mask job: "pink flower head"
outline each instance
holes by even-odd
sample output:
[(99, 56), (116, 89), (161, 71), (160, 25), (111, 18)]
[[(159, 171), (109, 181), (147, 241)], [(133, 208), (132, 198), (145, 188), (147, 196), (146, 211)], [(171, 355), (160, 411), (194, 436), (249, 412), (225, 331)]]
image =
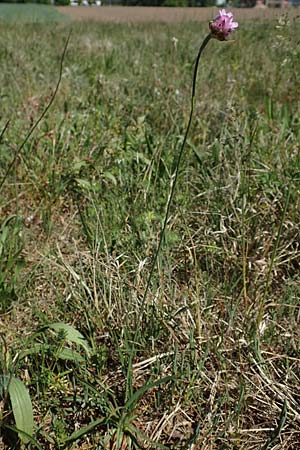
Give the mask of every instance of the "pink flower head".
[(233, 21), (233, 15), (231, 12), (227, 12), (223, 9), (219, 11), (219, 15), (213, 20), (211, 21), (209, 25), (211, 32), (212, 36), (217, 39), (222, 41), (227, 39), (226, 38), (238, 27), (238, 23)]

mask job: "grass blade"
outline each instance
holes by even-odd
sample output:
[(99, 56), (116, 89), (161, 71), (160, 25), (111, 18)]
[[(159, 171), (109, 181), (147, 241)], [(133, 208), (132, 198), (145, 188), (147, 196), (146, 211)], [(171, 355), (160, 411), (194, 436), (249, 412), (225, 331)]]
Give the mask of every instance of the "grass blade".
[(69, 442), (74, 441), (80, 438), (96, 427), (104, 421), (104, 418), (103, 418), (92, 421), (89, 425), (88, 425), (74, 432), (73, 432), (71, 436), (67, 438), (65, 442)]
[(140, 399), (144, 394), (146, 392), (151, 389), (160, 385), (166, 383), (171, 380), (174, 380), (175, 378), (171, 376), (168, 376), (151, 383), (147, 383), (137, 390), (129, 399), (126, 403), (124, 407), (128, 410), (131, 406), (135, 406), (135, 405)]

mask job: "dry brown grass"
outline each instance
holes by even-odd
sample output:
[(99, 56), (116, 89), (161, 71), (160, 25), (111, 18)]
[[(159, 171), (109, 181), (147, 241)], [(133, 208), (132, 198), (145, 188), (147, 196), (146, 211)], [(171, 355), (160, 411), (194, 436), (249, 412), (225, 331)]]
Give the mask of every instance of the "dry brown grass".
[[(132, 23), (155, 22), (174, 23), (178, 22), (205, 21), (211, 20), (215, 16), (218, 11), (218, 7), (198, 8), (182, 8), (176, 7), (172, 8), (164, 7), (128, 7), (118, 6), (86, 7), (82, 6), (74, 7), (59, 7), (59, 11), (64, 14), (68, 15), (75, 20), (91, 20), (95, 21), (119, 23), (124, 22)], [(241, 9), (231, 8), (235, 16), (238, 21), (251, 20), (268, 20), (278, 18), (282, 13), (287, 11), (291, 17), (296, 17), (300, 12), (296, 9), (264, 8), (258, 8)]]

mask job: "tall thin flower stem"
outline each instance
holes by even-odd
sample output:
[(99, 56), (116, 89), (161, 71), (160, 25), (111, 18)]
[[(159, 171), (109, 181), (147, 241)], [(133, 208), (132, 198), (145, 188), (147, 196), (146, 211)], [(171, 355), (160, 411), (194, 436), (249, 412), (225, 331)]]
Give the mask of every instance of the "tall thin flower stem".
[(190, 113), (188, 122), (183, 141), (178, 155), (173, 182), (171, 188), (170, 194), (167, 203), (165, 216), (162, 228), (160, 233), (159, 242), (154, 255), (153, 258), (148, 278), (146, 286), (142, 300), (140, 311), (140, 320), (142, 320), (143, 312), (150, 286), (154, 271), (164, 238), (169, 216), (171, 206), (175, 191), (180, 165), (184, 151), (190, 128), (192, 121), (194, 109), (194, 101), (195, 97), (197, 76), (199, 63), (201, 55), (203, 51), (212, 37), (213, 37), (210, 32), (203, 41), (199, 49), (197, 57), (195, 62), (193, 78), (191, 100)]

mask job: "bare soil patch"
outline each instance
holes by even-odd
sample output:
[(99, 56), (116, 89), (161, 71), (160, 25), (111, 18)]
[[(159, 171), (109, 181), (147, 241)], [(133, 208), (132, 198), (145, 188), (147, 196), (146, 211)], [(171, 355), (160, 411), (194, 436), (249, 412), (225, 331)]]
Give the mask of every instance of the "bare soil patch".
[[(59, 11), (75, 20), (90, 20), (103, 22), (128, 23), (157, 22), (177, 22), (206, 21), (210, 20), (218, 13), (218, 8), (214, 7), (208, 8), (186, 8), (150, 7), (140, 7), (136, 6), (132, 7), (113, 6), (89, 7), (80, 6), (74, 7), (69, 6), (65, 7), (59, 7)], [(299, 10), (295, 9), (289, 9), (256, 7), (257, 8), (247, 8), (239, 9), (231, 8), (237, 20), (264, 20), (277, 18), (284, 13), (288, 11), (290, 17), (299, 17)]]

